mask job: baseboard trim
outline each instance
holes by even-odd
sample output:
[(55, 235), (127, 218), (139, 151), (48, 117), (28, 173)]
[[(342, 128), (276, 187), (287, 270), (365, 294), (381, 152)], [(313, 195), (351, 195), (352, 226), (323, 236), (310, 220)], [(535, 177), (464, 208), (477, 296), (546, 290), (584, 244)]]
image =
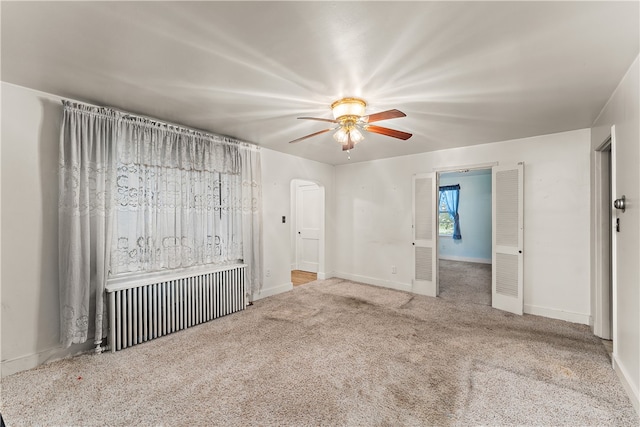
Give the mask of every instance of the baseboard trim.
[(528, 314), (537, 315), (550, 318), (567, 321), (572, 323), (576, 323), (588, 325), (592, 322), (590, 315), (586, 314), (564, 311), (526, 304), (524, 304), (524, 313)]
[(84, 343), (73, 345), (68, 348), (58, 347), (54, 347), (37, 352), (7, 360), (0, 362), (1, 378), (23, 371), (35, 368), (41, 365), (58, 360), (90, 352), (95, 350), (95, 343), (91, 340)]
[(292, 290), (294, 285), (290, 282), (279, 286), (268, 288), (264, 288), (257, 293), (254, 293), (253, 297), (253, 301), (259, 300), (264, 298), (282, 293)]
[(465, 257), (449, 255), (440, 255), (438, 259), (442, 260), (459, 261), (477, 263), (488, 264), (492, 264), (492, 259), (490, 258), (479, 258)]
[(333, 272), (333, 276), (341, 279), (354, 281), (387, 288), (408, 292), (412, 292), (412, 288), (411, 284), (408, 284), (397, 282), (358, 275), (341, 272)]
[(334, 277), (334, 273), (332, 272), (327, 273), (325, 272), (318, 272), (317, 275), (317, 279), (320, 280), (325, 280)]
[(637, 388), (633, 384), (629, 379), (630, 377), (627, 370), (618, 362), (617, 358), (614, 354), (612, 357), (612, 362), (613, 368), (621, 382), (638, 416), (640, 416), (640, 395)]

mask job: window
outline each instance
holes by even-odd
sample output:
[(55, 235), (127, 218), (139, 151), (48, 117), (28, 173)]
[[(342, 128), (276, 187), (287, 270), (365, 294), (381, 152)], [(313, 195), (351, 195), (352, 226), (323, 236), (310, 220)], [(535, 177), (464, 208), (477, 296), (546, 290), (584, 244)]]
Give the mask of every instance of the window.
[(455, 240), (461, 239), (458, 211), (460, 184), (453, 185), (441, 186), (439, 190), (438, 215), (439, 213), (439, 235), (444, 236), (451, 236)]
[(443, 196), (443, 191), (440, 191), (439, 206), (439, 234), (442, 236), (453, 236), (454, 223), (453, 219), (449, 213), (446, 206), (446, 202)]
[(239, 148), (235, 145), (215, 141), (205, 136), (164, 127), (123, 121), (122, 137), (118, 140), (116, 161), (117, 173), (110, 265), (110, 276), (131, 273), (164, 271), (202, 265), (231, 263), (243, 259), (243, 182), (239, 167)]

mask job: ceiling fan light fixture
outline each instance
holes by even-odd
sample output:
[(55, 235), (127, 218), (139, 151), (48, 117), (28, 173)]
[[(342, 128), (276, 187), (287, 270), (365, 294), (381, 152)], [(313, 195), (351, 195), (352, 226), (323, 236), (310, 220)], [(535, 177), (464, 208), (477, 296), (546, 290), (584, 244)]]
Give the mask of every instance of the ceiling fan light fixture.
[(352, 140), (354, 144), (356, 144), (364, 139), (364, 137), (360, 131), (358, 129), (354, 128), (350, 130), (349, 135), (350, 139)]
[(338, 142), (343, 145), (347, 143), (348, 141), (348, 137), (349, 135), (347, 131), (344, 127), (340, 127), (333, 135), (333, 138)]
[(349, 98), (343, 98), (339, 100), (334, 102), (331, 106), (332, 112), (335, 120), (337, 120), (342, 117), (347, 116), (354, 116), (361, 117), (365, 115), (366, 102), (364, 100), (357, 98), (347, 97)]

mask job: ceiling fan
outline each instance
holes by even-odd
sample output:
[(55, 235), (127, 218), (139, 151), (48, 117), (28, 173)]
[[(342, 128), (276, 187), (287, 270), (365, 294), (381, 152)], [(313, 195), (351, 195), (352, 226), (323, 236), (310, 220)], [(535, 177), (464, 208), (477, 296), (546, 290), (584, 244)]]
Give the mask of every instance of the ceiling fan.
[(389, 110), (369, 115), (365, 115), (366, 102), (358, 98), (347, 97), (336, 101), (330, 106), (333, 113), (334, 119), (319, 118), (313, 117), (300, 117), (297, 119), (313, 120), (334, 123), (333, 127), (316, 132), (291, 141), (289, 143), (295, 143), (311, 137), (338, 129), (333, 135), (333, 138), (342, 145), (342, 150), (347, 151), (354, 148), (354, 145), (365, 139), (361, 131), (366, 131), (405, 140), (409, 139), (412, 135), (410, 133), (370, 124), (378, 121), (395, 118), (405, 117), (406, 114), (396, 109)]

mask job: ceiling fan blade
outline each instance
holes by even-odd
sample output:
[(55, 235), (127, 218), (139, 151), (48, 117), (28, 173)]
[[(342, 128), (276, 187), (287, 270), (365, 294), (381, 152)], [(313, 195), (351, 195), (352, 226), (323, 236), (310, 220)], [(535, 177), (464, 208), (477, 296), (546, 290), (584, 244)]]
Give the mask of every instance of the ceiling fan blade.
[(291, 141), (288, 143), (295, 143), (305, 139), (313, 137), (330, 131), (334, 129), (332, 128), (328, 128), (330, 129), (326, 129), (307, 135)]
[(302, 119), (311, 120), (321, 121), (333, 123), (339, 123), (339, 122), (333, 119), (320, 118), (310, 117), (298, 117), (298, 119)]
[(362, 118), (364, 121), (370, 123), (382, 120), (390, 119), (394, 118), (405, 117), (406, 114), (396, 109), (391, 109), (393, 110), (389, 110), (369, 115)]
[(369, 125), (364, 127), (365, 130), (371, 132), (400, 139), (405, 140), (409, 139), (412, 135), (412, 134), (405, 132), (387, 128), (373, 125)]

